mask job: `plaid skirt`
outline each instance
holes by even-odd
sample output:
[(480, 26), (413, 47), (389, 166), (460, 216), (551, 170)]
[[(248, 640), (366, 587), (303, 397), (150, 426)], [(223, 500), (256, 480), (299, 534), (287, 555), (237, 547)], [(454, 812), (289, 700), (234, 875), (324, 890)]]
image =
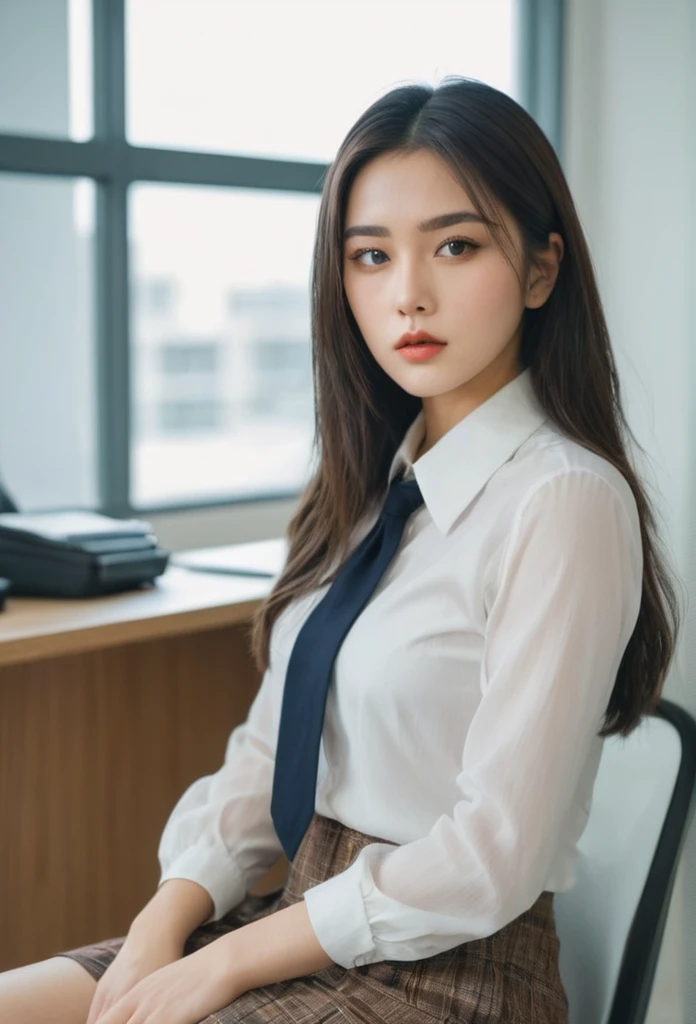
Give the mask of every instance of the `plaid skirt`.
[[(383, 961), (350, 969), (334, 964), (311, 975), (252, 990), (205, 1019), (203, 1024), (376, 1024), (431, 1024), (435, 1021), (447, 1024), (568, 1024), (567, 1000), (558, 969), (559, 944), (555, 928), (552, 892), (544, 892), (531, 908), (490, 937), (467, 942), (433, 956), (415, 961)], [(338, 822), (315, 814), (293, 861), (285, 887), (261, 896), (251, 895), (221, 919), (196, 929), (185, 944), (184, 956), (195, 951), (228, 932), (300, 901), (307, 889), (346, 869), (366, 843), (385, 841), (351, 829)], [(125, 941), (120, 937), (58, 954), (80, 962), (95, 979), (100, 978)]]

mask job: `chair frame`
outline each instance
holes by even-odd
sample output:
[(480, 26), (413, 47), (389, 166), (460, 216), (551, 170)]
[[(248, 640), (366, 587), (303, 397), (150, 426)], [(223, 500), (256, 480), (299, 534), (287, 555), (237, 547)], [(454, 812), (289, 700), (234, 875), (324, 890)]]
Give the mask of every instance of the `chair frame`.
[(672, 795), (646, 880), (632, 923), (625, 946), (609, 1017), (608, 1024), (644, 1024), (647, 1013), (680, 855), (686, 838), (696, 784), (696, 720), (684, 709), (663, 697), (652, 714), (669, 722), (678, 732), (681, 744), (680, 762)]

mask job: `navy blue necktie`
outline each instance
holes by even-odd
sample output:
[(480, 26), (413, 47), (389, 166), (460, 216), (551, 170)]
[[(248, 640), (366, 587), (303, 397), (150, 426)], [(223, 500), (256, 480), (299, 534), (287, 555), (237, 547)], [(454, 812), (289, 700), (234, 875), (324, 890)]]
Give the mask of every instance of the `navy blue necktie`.
[(345, 636), (372, 594), (396, 552), (408, 518), (424, 501), (416, 481), (398, 478), (392, 482), (382, 511), (375, 525), (342, 566), (326, 594), (310, 614), (300, 630), (290, 655), (286, 676), (279, 729), (274, 773), (271, 812), (276, 831), (289, 860), (293, 859), (314, 813), (319, 751), (327, 695), (334, 661)]

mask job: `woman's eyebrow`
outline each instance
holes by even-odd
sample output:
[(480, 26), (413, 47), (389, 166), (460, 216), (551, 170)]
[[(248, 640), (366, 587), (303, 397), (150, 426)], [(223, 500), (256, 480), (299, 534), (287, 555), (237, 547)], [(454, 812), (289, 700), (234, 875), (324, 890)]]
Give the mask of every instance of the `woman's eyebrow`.
[[(417, 225), (419, 231), (426, 232), (442, 229), (460, 223), (473, 222), (491, 225), (489, 221), (474, 211), (460, 211), (456, 212), (440, 215), (422, 222)], [(347, 228), (344, 234), (344, 240), (359, 235), (364, 235), (376, 237), (390, 237), (390, 232), (386, 227), (377, 225), (358, 225)]]

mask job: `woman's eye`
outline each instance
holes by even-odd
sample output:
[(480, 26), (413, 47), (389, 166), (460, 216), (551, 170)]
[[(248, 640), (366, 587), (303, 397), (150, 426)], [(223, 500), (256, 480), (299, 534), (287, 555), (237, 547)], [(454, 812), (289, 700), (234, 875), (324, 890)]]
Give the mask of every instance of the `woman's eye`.
[(440, 253), (443, 249), (447, 249), (446, 255), (454, 257), (463, 255), (466, 249), (472, 249), (476, 247), (472, 243), (461, 239), (454, 239), (446, 242), (436, 251)]
[[(358, 250), (350, 259), (366, 267), (376, 267), (388, 262), (389, 258), (382, 250), (374, 248)], [(443, 253), (447, 257), (455, 258), (465, 254), (469, 250), (473, 250), (479, 247), (475, 243), (462, 239), (452, 239), (443, 243), (436, 251), (436, 255)]]
[[(386, 255), (379, 249), (365, 249), (359, 251), (351, 258), (357, 262), (367, 266), (374, 266), (379, 265), (387, 259)], [(374, 257), (374, 261), (365, 259), (365, 257)]]

